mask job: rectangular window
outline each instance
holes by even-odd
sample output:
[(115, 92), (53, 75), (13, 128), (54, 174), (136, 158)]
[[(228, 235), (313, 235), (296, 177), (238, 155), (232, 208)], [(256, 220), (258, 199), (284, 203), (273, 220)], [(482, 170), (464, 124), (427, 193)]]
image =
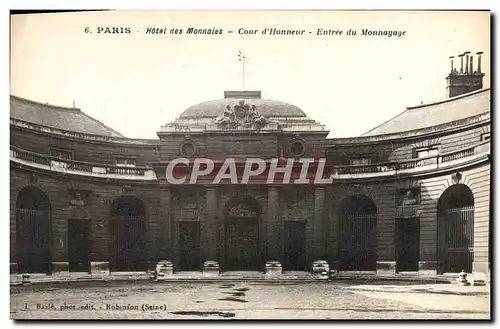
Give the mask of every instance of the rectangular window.
[(136, 162), (135, 158), (123, 157), (117, 157), (116, 156), (115, 161), (116, 166), (127, 167), (136, 167)]
[(437, 147), (430, 147), (426, 148), (423, 148), (415, 149), (415, 157), (418, 158), (424, 158), (437, 156), (439, 154), (438, 149)]
[(63, 160), (72, 160), (73, 158), (73, 152), (68, 150), (54, 149), (49, 149), (49, 154), (52, 158), (53, 157)]
[(481, 141), (486, 141), (490, 140), (490, 132), (485, 133), (481, 134)]
[(360, 157), (358, 158), (351, 158), (350, 160), (350, 164), (353, 165), (367, 165), (371, 164), (371, 158), (364, 157)]

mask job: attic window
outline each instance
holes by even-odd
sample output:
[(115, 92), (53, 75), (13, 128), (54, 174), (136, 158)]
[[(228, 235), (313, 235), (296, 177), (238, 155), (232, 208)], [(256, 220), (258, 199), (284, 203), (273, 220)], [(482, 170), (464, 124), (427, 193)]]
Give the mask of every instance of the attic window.
[(487, 133), (482, 133), (481, 136), (481, 141), (489, 141), (490, 139), (490, 132), (485, 132)]
[(350, 159), (350, 165), (367, 165), (371, 164), (371, 158), (367, 157), (355, 157)]
[(424, 158), (437, 156), (439, 153), (438, 148), (436, 147), (425, 147), (423, 148), (418, 148), (414, 149), (414, 158)]
[(49, 154), (52, 158), (53, 157), (63, 160), (72, 160), (73, 158), (73, 153), (72, 151), (59, 149), (52, 148), (50, 149), (49, 150)]
[(117, 157), (116, 156), (115, 161), (116, 166), (125, 167), (136, 167), (136, 162), (135, 158), (125, 157)]

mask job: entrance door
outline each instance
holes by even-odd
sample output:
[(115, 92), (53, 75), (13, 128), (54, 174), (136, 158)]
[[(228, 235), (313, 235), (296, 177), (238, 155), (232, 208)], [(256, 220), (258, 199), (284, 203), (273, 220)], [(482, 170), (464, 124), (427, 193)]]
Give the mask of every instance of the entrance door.
[(418, 271), (420, 224), (418, 218), (410, 218), (406, 219), (396, 219), (396, 269), (398, 272), (407, 271)]
[(286, 221), (285, 224), (285, 255), (284, 270), (291, 270), (302, 271), (306, 270), (306, 221)]
[(90, 260), (89, 255), (90, 251), (89, 240), (89, 220), (70, 219), (68, 222), (68, 250), (69, 272), (90, 272)]
[(19, 271), (29, 273), (51, 273), (49, 220), (47, 217), (47, 213), (42, 210), (28, 209), (16, 208), (17, 224), (17, 232), (16, 236), (19, 259)]
[(180, 271), (201, 271), (200, 246), (200, 225), (199, 221), (185, 221), (183, 222), (179, 222), (179, 239), (180, 261)]
[(242, 219), (232, 218), (226, 225), (226, 229), (225, 233), (226, 239), (226, 266), (227, 270), (257, 270), (259, 266), (258, 237), (258, 229), (257, 220), (244, 218)]
[(147, 270), (147, 260), (145, 256), (144, 226), (143, 217), (141, 216), (118, 216), (111, 219), (112, 248), (113, 254), (112, 262), (110, 262), (110, 271), (143, 271)]

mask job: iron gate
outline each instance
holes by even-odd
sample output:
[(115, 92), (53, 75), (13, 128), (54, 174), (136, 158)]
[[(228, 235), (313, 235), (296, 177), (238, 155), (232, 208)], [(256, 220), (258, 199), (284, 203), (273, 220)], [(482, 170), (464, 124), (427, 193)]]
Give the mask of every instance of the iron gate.
[(112, 216), (110, 221), (111, 247), (110, 271), (146, 271), (148, 266), (145, 244), (145, 225), (143, 216)]
[(340, 241), (339, 256), (340, 270), (363, 271), (370, 271), (376, 269), (376, 214), (345, 214), (340, 216), (339, 243)]
[(469, 207), (452, 208), (444, 211), (441, 219), (443, 228), (442, 243), (444, 247), (442, 251), (443, 255), (443, 272), (459, 272), (462, 270), (472, 274), (473, 252), (474, 206), (467, 206)]
[(50, 220), (48, 211), (34, 209), (16, 208), (16, 216), (17, 230), (16, 234), (17, 250), (19, 265), (19, 271), (29, 273), (51, 273), (50, 233)]

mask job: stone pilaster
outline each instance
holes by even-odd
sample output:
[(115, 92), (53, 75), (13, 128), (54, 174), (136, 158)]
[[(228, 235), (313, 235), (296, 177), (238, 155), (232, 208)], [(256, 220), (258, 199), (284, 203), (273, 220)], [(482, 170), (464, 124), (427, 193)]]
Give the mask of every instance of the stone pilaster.
[(418, 267), (418, 275), (427, 275), (434, 276), (439, 273), (439, 250), (443, 248), (438, 247), (443, 244), (443, 240), (439, 235), (439, 230), (438, 223), (440, 219), (436, 217), (437, 209), (434, 205), (427, 211), (433, 215), (423, 214), (420, 218), (420, 242), (419, 240), (420, 251)]
[(203, 257), (202, 261), (217, 261), (217, 191), (215, 187), (209, 187), (205, 189), (206, 195), (206, 215), (202, 223), (201, 228), (201, 245)]
[(171, 206), (171, 189), (167, 187), (162, 186), (160, 189), (160, 199), (158, 212), (159, 216), (160, 223), (162, 230), (159, 240), (160, 246), (156, 249), (159, 250), (159, 255), (157, 255), (158, 259), (164, 259), (168, 260), (172, 259), (172, 242), (171, 238), (172, 234), (171, 211), (172, 204)]
[(266, 261), (278, 261), (282, 262), (283, 248), (283, 224), (279, 216), (279, 192), (278, 187), (274, 186), (268, 186), (268, 200), (266, 222), (266, 257)]
[(313, 247), (313, 260), (320, 260), (325, 259), (326, 255), (326, 226), (324, 213), (325, 191), (325, 187), (316, 187), (314, 197), (314, 224)]

